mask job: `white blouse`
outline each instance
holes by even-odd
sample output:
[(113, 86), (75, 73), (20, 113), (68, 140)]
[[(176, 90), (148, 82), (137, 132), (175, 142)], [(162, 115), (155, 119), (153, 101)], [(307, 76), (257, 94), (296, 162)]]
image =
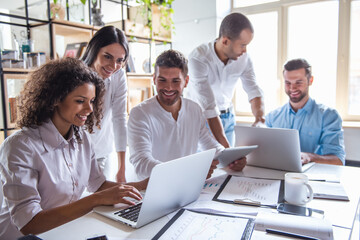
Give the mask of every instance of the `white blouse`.
[(108, 156), (113, 151), (114, 141), (115, 139), (115, 149), (117, 152), (126, 151), (127, 143), (127, 126), (126, 122), (127, 112), (127, 82), (124, 70), (121, 69), (109, 78), (105, 79), (105, 92), (103, 110), (103, 118), (101, 122), (101, 130), (94, 126), (94, 131), (91, 135), (95, 153), (97, 158)]
[[(0, 147), (0, 167), (1, 179), (3, 186), (4, 202), (0, 212), (0, 239), (14, 239), (15, 236), (22, 236), (19, 230), (23, 227), (37, 214), (41, 211), (49, 209), (73, 202), (78, 200), (86, 188), (91, 192), (95, 191), (104, 183), (105, 178), (98, 167), (88, 134), (80, 128), (79, 133), (83, 143), (78, 143), (73, 133), (69, 140), (65, 140), (53, 124), (51, 120), (38, 127), (32, 128), (24, 128), (7, 138)], [(13, 236), (10, 238), (4, 236)]]

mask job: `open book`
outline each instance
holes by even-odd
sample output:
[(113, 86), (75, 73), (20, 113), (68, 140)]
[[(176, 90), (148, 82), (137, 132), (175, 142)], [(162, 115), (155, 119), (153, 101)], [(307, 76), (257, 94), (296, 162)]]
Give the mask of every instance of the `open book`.
[(297, 234), (314, 238), (325, 240), (333, 240), (333, 233), (332, 226), (331, 222), (325, 219), (310, 217), (299, 216), (284, 214), (272, 213), (260, 212), (256, 218), (255, 223), (255, 230), (264, 231), (268, 229), (272, 229), (282, 231), (289, 233)]

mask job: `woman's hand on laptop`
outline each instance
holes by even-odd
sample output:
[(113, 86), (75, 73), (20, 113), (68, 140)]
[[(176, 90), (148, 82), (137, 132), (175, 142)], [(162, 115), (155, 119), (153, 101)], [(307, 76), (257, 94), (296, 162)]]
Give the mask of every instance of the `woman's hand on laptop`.
[(231, 170), (238, 171), (242, 171), (246, 164), (246, 157), (243, 157), (243, 158), (236, 160), (228, 165), (228, 166)]
[(146, 189), (149, 181), (149, 178), (147, 178), (141, 181), (135, 182), (128, 182), (125, 184), (132, 186), (133, 186), (140, 191), (142, 191)]
[(209, 173), (208, 171), (207, 179), (209, 179), (216, 168), (217, 168), (217, 164), (219, 164), (219, 161), (217, 160), (213, 160), (211, 165), (210, 168)]
[(132, 205), (136, 204), (134, 202), (124, 197), (128, 197), (139, 201), (143, 198), (142, 197), (140, 193), (135, 187), (128, 185), (118, 184), (120, 185), (117, 185), (95, 193), (97, 196), (99, 205), (113, 205), (119, 203), (123, 203)]

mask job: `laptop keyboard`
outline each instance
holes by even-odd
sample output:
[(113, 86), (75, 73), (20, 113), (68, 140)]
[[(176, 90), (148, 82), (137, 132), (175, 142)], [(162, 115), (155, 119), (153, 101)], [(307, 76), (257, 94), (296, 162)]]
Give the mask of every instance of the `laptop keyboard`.
[(130, 221), (137, 222), (140, 210), (142, 203), (142, 202), (125, 209), (123, 209), (114, 213), (116, 215), (123, 218), (130, 220)]

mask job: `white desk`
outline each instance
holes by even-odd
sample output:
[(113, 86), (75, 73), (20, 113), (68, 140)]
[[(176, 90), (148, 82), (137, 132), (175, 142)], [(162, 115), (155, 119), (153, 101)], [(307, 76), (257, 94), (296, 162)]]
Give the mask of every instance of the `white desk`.
[[(349, 202), (329, 200), (314, 200), (307, 205), (310, 207), (325, 210), (326, 217), (331, 221), (334, 226), (334, 239), (344, 240), (345, 239), (358, 240), (360, 224), (359, 219), (359, 208), (358, 206), (360, 193), (360, 189), (357, 184), (360, 182), (360, 168), (316, 164), (315, 166), (308, 170), (309, 173), (332, 174), (339, 174), (341, 182), (350, 198)], [(101, 234), (106, 234), (109, 239), (151, 239), (167, 222), (170, 218), (166, 216), (159, 219), (139, 229), (135, 229), (101, 216), (92, 212), (82, 217), (38, 236), (46, 240), (67, 239), (81, 240)], [(288, 239), (290, 238), (280, 237), (262, 232), (258, 231), (253, 231), (252, 239)], [(284, 172), (276, 171), (276, 173), (279, 177), (283, 176)], [(247, 174), (246, 167), (243, 174)], [(223, 173), (219, 170), (217, 174)]]

